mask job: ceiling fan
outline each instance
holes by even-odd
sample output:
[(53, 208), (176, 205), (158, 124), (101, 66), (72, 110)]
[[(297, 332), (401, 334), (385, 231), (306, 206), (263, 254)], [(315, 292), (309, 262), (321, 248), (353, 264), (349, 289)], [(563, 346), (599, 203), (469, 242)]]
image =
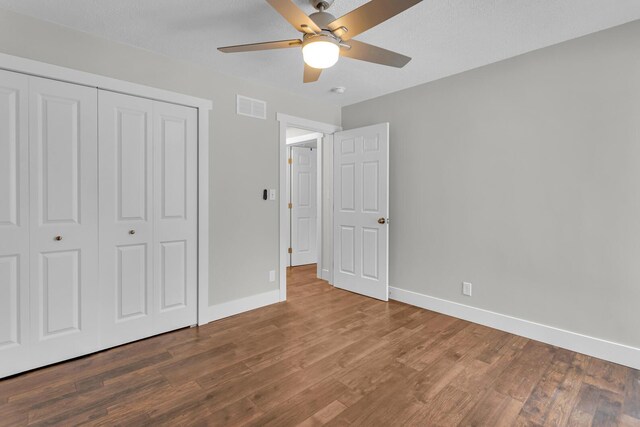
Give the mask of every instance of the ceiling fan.
[(317, 12), (308, 16), (290, 0), (265, 0), (294, 27), (303, 34), (301, 39), (282, 40), (217, 48), (220, 52), (231, 53), (301, 47), (305, 64), (303, 82), (307, 83), (317, 81), (323, 69), (334, 66), (340, 56), (400, 68), (406, 65), (411, 59), (410, 57), (372, 45), (354, 40), (354, 37), (417, 4), (423, 0), (373, 0), (337, 19), (326, 11), (335, 0), (310, 0)]

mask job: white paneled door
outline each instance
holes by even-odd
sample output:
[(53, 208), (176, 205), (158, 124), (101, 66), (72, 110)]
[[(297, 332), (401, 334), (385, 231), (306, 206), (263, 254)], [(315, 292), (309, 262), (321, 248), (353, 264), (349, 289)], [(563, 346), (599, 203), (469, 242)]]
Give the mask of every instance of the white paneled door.
[(0, 378), (165, 332), (197, 324), (198, 314), (198, 109), (60, 81), (0, 70)]
[(388, 300), (388, 187), (389, 178), (388, 171), (389, 125), (385, 123), (336, 133), (334, 138), (334, 286), (382, 300)]
[(30, 172), (30, 272), (31, 339), (30, 362), (36, 366), (61, 360), (95, 350), (99, 342), (99, 320), (96, 314), (100, 311), (98, 289), (97, 144), (97, 89), (40, 78), (30, 78), (29, 106)]
[(147, 99), (99, 90), (99, 186), (100, 208), (100, 280), (102, 315), (102, 342), (105, 347), (116, 345), (153, 335), (154, 329), (152, 312), (153, 296), (153, 202), (152, 196), (153, 170), (153, 140), (152, 129), (153, 101)]
[(28, 77), (20, 74), (0, 71), (0, 363), (0, 377), (13, 373), (10, 361), (23, 367), (26, 362), (29, 349), (28, 313), (29, 261), (29, 232), (28, 119)]
[(317, 150), (306, 147), (291, 147), (291, 246), (292, 250), (291, 259), (291, 265), (296, 266), (317, 263), (317, 257)]
[(197, 117), (195, 109), (100, 90), (99, 94), (100, 134), (100, 282), (103, 309), (102, 322), (102, 342), (105, 347), (112, 346), (197, 323), (197, 256)]
[(153, 109), (154, 169), (154, 240), (153, 244), (154, 270), (154, 324), (157, 332), (167, 331), (197, 323), (197, 109), (159, 102), (154, 102)]

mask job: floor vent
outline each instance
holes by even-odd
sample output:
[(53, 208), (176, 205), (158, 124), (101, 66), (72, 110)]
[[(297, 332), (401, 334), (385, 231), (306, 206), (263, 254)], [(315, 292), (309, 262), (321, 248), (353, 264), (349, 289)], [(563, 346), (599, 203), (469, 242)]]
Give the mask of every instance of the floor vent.
[(237, 95), (237, 114), (260, 119), (266, 119), (267, 111), (267, 106), (265, 101), (254, 99), (240, 95)]

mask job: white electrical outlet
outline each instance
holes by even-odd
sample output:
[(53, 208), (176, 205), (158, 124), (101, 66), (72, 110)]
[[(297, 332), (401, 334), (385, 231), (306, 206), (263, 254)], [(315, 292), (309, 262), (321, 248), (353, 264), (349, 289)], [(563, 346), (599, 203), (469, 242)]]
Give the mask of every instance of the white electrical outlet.
[(276, 190), (274, 189), (270, 189), (270, 200), (276, 200)]
[(271, 270), (269, 273), (269, 281), (271, 282), (275, 282), (276, 276), (276, 272), (275, 270)]
[(463, 282), (462, 291), (463, 295), (470, 296), (472, 296), (472, 284), (468, 282)]

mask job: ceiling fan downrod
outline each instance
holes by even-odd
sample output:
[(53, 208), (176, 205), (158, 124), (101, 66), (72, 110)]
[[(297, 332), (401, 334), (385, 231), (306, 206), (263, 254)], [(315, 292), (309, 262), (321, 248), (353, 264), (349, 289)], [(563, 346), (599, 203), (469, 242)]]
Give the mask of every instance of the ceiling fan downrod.
[(310, 0), (311, 3), (314, 8), (320, 12), (324, 12), (326, 10), (333, 4), (334, 0)]

